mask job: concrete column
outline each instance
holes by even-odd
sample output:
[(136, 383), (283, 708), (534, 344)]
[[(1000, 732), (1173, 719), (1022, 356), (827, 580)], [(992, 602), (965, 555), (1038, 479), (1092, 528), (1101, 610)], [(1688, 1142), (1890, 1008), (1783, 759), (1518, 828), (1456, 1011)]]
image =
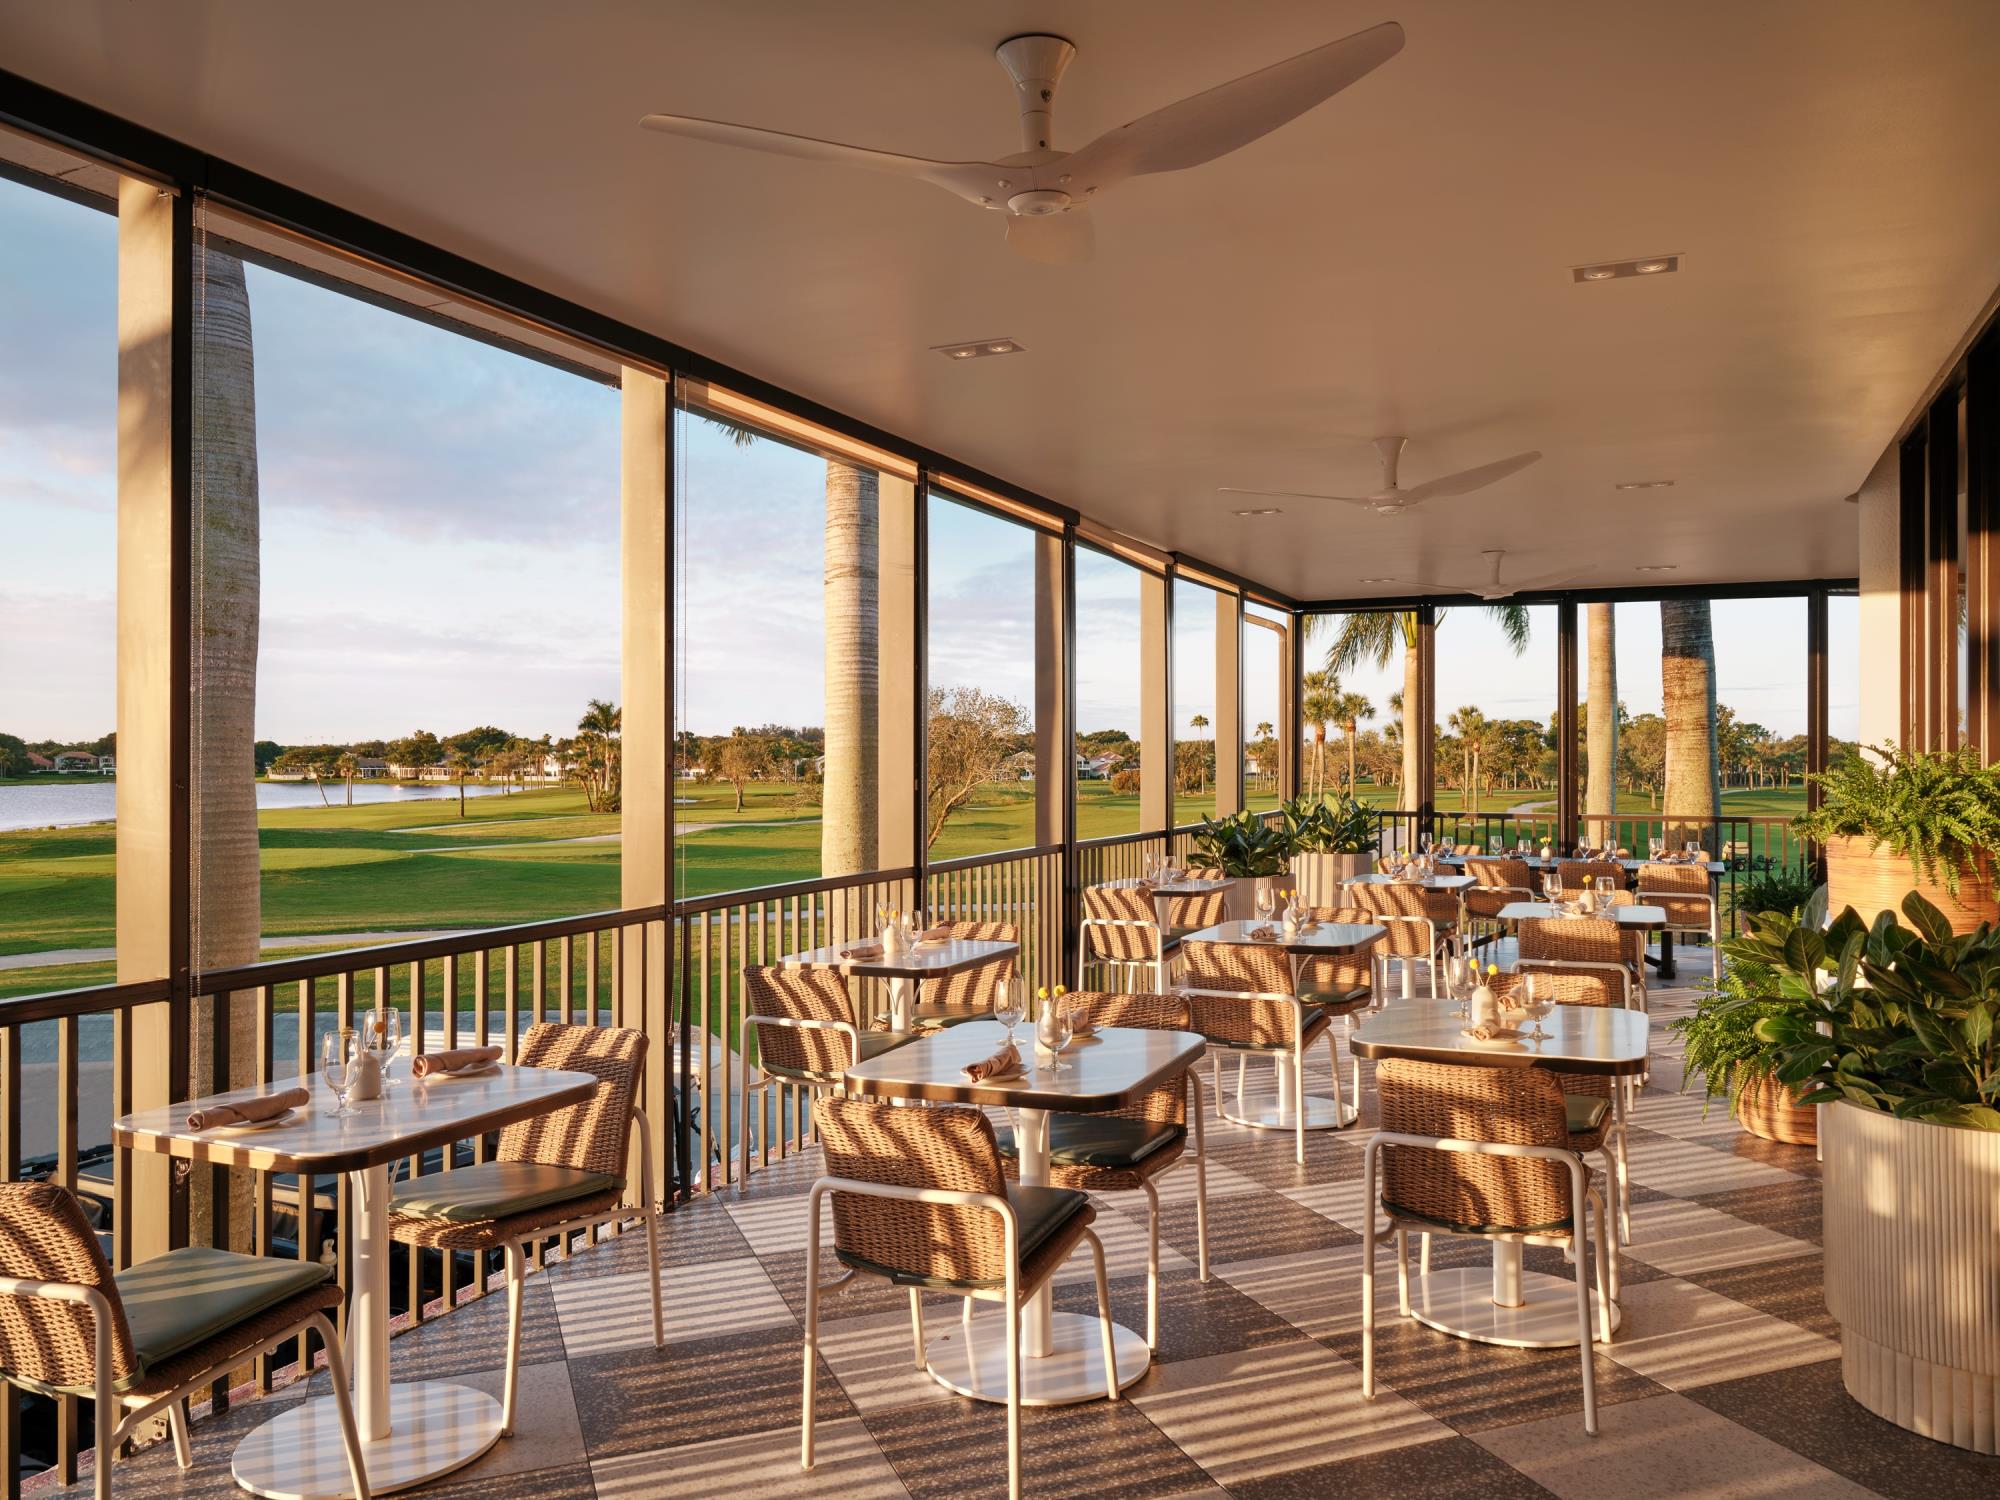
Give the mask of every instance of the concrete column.
[(1911, 733), (1906, 710), (1910, 699), (1909, 684), (1904, 681), (1901, 649), (1904, 602), (1902, 597), (1900, 470), (1899, 446), (1891, 444), (1860, 488), (1856, 522), (1859, 532), (1858, 641), (1850, 643), (1857, 653), (1860, 692), (1859, 741), (1864, 747), (1885, 742), (1904, 743)]
[[(650, 372), (627, 367), (621, 373), (621, 904), (628, 909), (672, 902), (673, 817), (671, 604), (672, 549), (672, 407), (668, 380)], [(620, 958), (621, 986), (613, 1007), (618, 1024), (644, 1029), (652, 1043), (641, 1102), (654, 1131), (655, 1179), (648, 1192), (660, 1196), (671, 1161), (671, 1083), (675, 1073), (669, 985), (671, 922), (624, 933)]]
[(1243, 642), (1243, 611), (1241, 598), (1235, 594), (1217, 591), (1215, 607), (1215, 709), (1212, 728), (1216, 761), (1216, 813), (1222, 817), (1242, 810), (1244, 805)]
[[(189, 647), (192, 251), (190, 204), (142, 181), (122, 180), (119, 188), (117, 489), (117, 721), (119, 776), (115, 874), (117, 972), (120, 983), (168, 978), (174, 991), (168, 1002), (136, 1008), (118, 1021), (116, 1051), (129, 1079), (130, 1096), (114, 1102), (119, 1110), (159, 1107), (185, 1096), (189, 1059)], [(187, 1193), (175, 1184), (167, 1157), (120, 1151), (115, 1165), (115, 1261), (122, 1266), (186, 1243)]]
[(1069, 720), (1069, 693), (1066, 679), (1065, 624), (1066, 613), (1064, 541), (1060, 534), (1038, 532), (1034, 539), (1035, 593), (1035, 843), (1041, 847), (1065, 842), (1067, 800), (1074, 769), (1074, 736)]
[(1148, 571), (1141, 574), (1141, 668), (1140, 694), (1142, 801), (1141, 829), (1152, 833), (1172, 827), (1174, 732), (1172, 722), (1172, 622), (1171, 583), (1165, 576)]

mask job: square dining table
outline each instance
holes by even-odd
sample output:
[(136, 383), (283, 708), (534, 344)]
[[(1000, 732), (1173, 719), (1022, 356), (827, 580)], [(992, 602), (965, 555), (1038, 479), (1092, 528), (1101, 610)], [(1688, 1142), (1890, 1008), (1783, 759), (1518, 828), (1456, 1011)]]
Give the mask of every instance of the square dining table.
[[(962, 1072), (968, 1064), (992, 1056), (1009, 1034), (996, 1022), (982, 1019), (930, 1034), (845, 1071), (842, 1084), (847, 1095), (886, 1100), (950, 1102), (1007, 1108), (1012, 1115), (1020, 1181), (1025, 1186), (1049, 1186), (1050, 1113), (1091, 1114), (1123, 1109), (1197, 1064), (1205, 1051), (1205, 1039), (1193, 1033), (1108, 1027), (1072, 1041), (1058, 1059), (1038, 1049), (1030, 1033), (1017, 1039), (1027, 1068), (1021, 1077), (969, 1082)], [(1024, 1308), (1021, 1398), (1025, 1405), (1061, 1405), (1104, 1398), (1107, 1387), (1097, 1317), (1053, 1312), (1051, 1289), (1046, 1283)], [(926, 1342), (927, 1370), (941, 1385), (971, 1398), (1006, 1403), (1006, 1327), (1002, 1313), (983, 1310)], [(1120, 1390), (1142, 1377), (1152, 1358), (1144, 1338), (1132, 1329), (1113, 1325), (1113, 1353)]]
[[(1667, 914), (1663, 908), (1645, 905), (1626, 905), (1612, 908), (1611, 913), (1622, 931), (1660, 931), (1666, 926)], [(1501, 908), (1497, 918), (1502, 922), (1515, 923), (1525, 920), (1558, 920), (1572, 914), (1554, 903), (1524, 901), (1508, 903)]]
[[(421, 1081), (400, 1077), (379, 1099), (354, 1102), (351, 1115), (336, 1116), (328, 1090), (268, 1128), (188, 1129), (189, 1112), (311, 1085), (312, 1079), (292, 1078), (135, 1113), (114, 1122), (115, 1145), (203, 1164), (297, 1175), (304, 1193), (315, 1174), (347, 1174), (353, 1189), (352, 1263), (346, 1340), (355, 1411), (370, 1489), (378, 1495), (408, 1488), (461, 1467), (483, 1454), (501, 1435), (502, 1405), (484, 1391), (448, 1380), (390, 1384), (390, 1167), (393, 1162), (590, 1099), (600, 1081), (591, 1073), (497, 1065), (486, 1073)], [(280, 1500), (333, 1500), (353, 1494), (334, 1401), (327, 1395), (298, 1403), (245, 1435), (233, 1452), (232, 1475), (243, 1489)]]
[[(1540, 1067), (1553, 1072), (1627, 1078), (1643, 1074), (1648, 1062), (1649, 1020), (1644, 1013), (1617, 1007), (1556, 1005), (1542, 1024), (1549, 1038), (1478, 1042), (1465, 1035), (1466, 1021), (1449, 1001), (1399, 1005), (1369, 1017), (1349, 1038), (1354, 1053), (1370, 1059), (1408, 1058), (1435, 1063), (1517, 1068)], [(1493, 1239), (1491, 1273), (1476, 1267), (1434, 1270), (1411, 1281), (1412, 1316), (1431, 1327), (1473, 1341), (1528, 1348), (1574, 1347), (1577, 1343), (1576, 1285), (1568, 1280), (1523, 1270), (1523, 1245), (1517, 1240)], [(1621, 1089), (1613, 1087), (1614, 1108), (1622, 1112)], [(1614, 1330), (1621, 1315), (1614, 1304), (1610, 1313)]]
[(915, 1010), (923, 980), (943, 978), (1020, 952), (1018, 941), (949, 938), (914, 942), (895, 954), (884, 951), (870, 956), (856, 956), (852, 950), (881, 947), (872, 940), (857, 940), (782, 956), (778, 961), (784, 968), (831, 967), (851, 976), (888, 979), (889, 1028), (899, 1033), (913, 1029)]
[(1157, 923), (1163, 933), (1171, 930), (1171, 904), (1174, 900), (1211, 895), (1231, 890), (1239, 882), (1230, 878), (1192, 877), (1183, 875), (1173, 879), (1148, 879), (1144, 877), (1122, 877), (1101, 883), (1108, 888), (1149, 888), (1154, 901)]

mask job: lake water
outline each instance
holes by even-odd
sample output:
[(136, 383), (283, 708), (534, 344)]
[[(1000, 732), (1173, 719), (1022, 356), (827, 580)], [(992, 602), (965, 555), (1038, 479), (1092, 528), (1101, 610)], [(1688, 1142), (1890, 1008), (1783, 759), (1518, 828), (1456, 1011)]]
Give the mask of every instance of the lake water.
[[(0, 785), (0, 831), (76, 826), (115, 821), (116, 780), (107, 777), (100, 783), (67, 783)], [(356, 782), (352, 789), (354, 804), (454, 799), (459, 795), (457, 785)], [(321, 788), (309, 782), (258, 782), (256, 792), (259, 809), (321, 808)], [(326, 805), (346, 805), (347, 785), (330, 783), (324, 787)], [(504, 788), (471, 783), (464, 789), (467, 798), (502, 794)]]

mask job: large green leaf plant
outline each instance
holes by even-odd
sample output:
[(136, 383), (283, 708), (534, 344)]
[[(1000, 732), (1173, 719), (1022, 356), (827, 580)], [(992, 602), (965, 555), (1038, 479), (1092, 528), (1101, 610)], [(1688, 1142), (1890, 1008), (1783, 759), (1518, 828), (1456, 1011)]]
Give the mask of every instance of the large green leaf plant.
[(1841, 1102), (1941, 1125), (2000, 1131), (2000, 934), (1987, 923), (1971, 934), (1955, 935), (1941, 911), (1913, 891), (1901, 903), (1906, 926), (1884, 911), (1869, 926), (1849, 907), (1823, 931), (1809, 919), (1774, 912), (1746, 918), (1743, 956), (1764, 966), (1777, 995), (1741, 1000), (1747, 1008), (1777, 998), (1789, 1003), (1756, 1019), (1756, 1035), (1776, 1050), (1775, 1077), (1796, 1087), (1801, 1104)]
[(1220, 869), (1227, 878), (1246, 878), (1283, 875), (1287, 870), (1292, 845), (1284, 828), (1266, 823), (1258, 814), (1246, 812), (1222, 818), (1205, 819), (1193, 839), (1194, 858), (1202, 866)]

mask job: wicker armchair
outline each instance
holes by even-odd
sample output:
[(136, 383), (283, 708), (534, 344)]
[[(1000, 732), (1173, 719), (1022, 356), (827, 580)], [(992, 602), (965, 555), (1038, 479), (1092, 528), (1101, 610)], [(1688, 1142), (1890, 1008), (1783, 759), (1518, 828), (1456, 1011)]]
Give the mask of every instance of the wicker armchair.
[(1708, 871), (1703, 865), (1649, 863), (1641, 866), (1636, 879), (1636, 894), (1640, 904), (1662, 907), (1667, 915), (1666, 933), (1673, 934), (1706, 935), (1713, 953), (1719, 944), (1719, 918), (1718, 905)]
[(1102, 1246), (1090, 1226), (1095, 1216), (1086, 1193), (1065, 1187), (1026, 1187), (1006, 1182), (995, 1132), (983, 1109), (957, 1105), (902, 1109), (869, 1100), (820, 1098), (812, 1106), (828, 1169), (809, 1192), (801, 1459), (808, 1471), (814, 1463), (814, 1394), (818, 1348), (822, 1211), (832, 1199), (835, 1256), (847, 1269), (832, 1287), (862, 1274), (908, 1287), (916, 1365), (926, 1366), (921, 1293), (928, 1289), (1001, 1304), (1004, 1319), (1008, 1401), (1009, 1496), (1020, 1500), (1021, 1323), (1023, 1307), (1082, 1243), (1093, 1257), (1108, 1399), (1120, 1396)]
[[(1307, 957), (1296, 963), (1297, 991), (1301, 1000), (1317, 1006), (1331, 1018), (1341, 1018), (1348, 1043), (1350, 1073), (1349, 1096), (1358, 1108), (1363, 1092), (1361, 1060), (1351, 1049), (1356, 1017), (1377, 1005), (1378, 966), (1371, 954)], [(1310, 908), (1305, 915), (1315, 922), (1341, 924), (1381, 924), (1380, 915), (1354, 907)]]
[(1623, 866), (1614, 860), (1590, 859), (1562, 859), (1557, 861), (1556, 871), (1564, 892), (1595, 890), (1598, 878), (1612, 879), (1614, 890), (1624, 890), (1626, 886), (1626, 872)]
[[(507, 1126), (500, 1132), (493, 1160), (413, 1179), (394, 1188), (388, 1221), (392, 1238), (407, 1245), (449, 1251), (502, 1251), (506, 1266), (509, 1318), (503, 1397), (503, 1435), (514, 1430), (528, 1248), (552, 1237), (567, 1245), (571, 1236), (637, 1216), (646, 1230), (655, 1347), (665, 1344), (656, 1216), (646, 1198), (653, 1180), (650, 1128), (635, 1102), (648, 1039), (638, 1030), (539, 1021), (522, 1037), (517, 1056), (519, 1066), (588, 1072), (600, 1080), (589, 1100)], [(636, 1177), (627, 1170), (636, 1122), (638, 1157)]]
[(1386, 992), (1387, 964), (1391, 958), (1401, 960), (1403, 995), (1408, 998), (1414, 991), (1412, 962), (1422, 961), (1429, 972), (1431, 999), (1440, 999), (1439, 957), (1456, 932), (1459, 910), (1456, 896), (1424, 890), (1420, 885), (1351, 882), (1341, 887), (1341, 899), (1344, 906), (1366, 913), (1360, 920), (1382, 924), (1387, 936), (1370, 952), (1382, 972)]
[[(740, 1068), (738, 1127), (740, 1157), (739, 1196), (747, 1190), (754, 1136), (762, 1134), (766, 1091), (785, 1084), (803, 1087), (810, 1095), (840, 1088), (846, 1069), (914, 1040), (916, 1032), (898, 1033), (864, 1027), (856, 1015), (845, 974), (831, 966), (791, 968), (750, 965), (743, 969), (745, 1007), (739, 1029)], [(759, 1070), (754, 1080), (748, 1061), (752, 1036), (758, 1042)], [(754, 1131), (751, 1110), (753, 1098), (758, 1105)]]
[(1086, 973), (1091, 966), (1107, 966), (1125, 980), (1124, 988), (1137, 989), (1140, 975), (1150, 969), (1152, 993), (1166, 993), (1180, 942), (1161, 929), (1154, 896), (1145, 886), (1110, 884), (1086, 887), (1082, 893), (1083, 916), (1080, 922), (1077, 989), (1086, 989)]
[[(952, 1025), (991, 1014), (997, 984), (1014, 976), (1016, 965), (1015, 955), (1007, 954), (988, 962), (942, 978), (923, 981), (913, 1019), (920, 1028)], [(952, 939), (1020, 943), (1020, 932), (1015, 924), (998, 922), (956, 921), (940, 924), (943, 934)]]
[[(1192, 1068), (1122, 1110), (1086, 1115), (1050, 1115), (1050, 1180), (1053, 1185), (1092, 1193), (1134, 1190), (1145, 1192), (1149, 1207), (1147, 1345), (1157, 1349), (1160, 1203), (1156, 1181), (1185, 1159), (1190, 1125), (1193, 1134), (1199, 1280), (1209, 1281), (1203, 1091), (1197, 1068)], [(1064, 998), (1072, 1015), (1095, 1026), (1178, 1031), (1194, 1030), (1191, 1007), (1183, 996), (1075, 993)], [(1010, 1179), (1018, 1176), (1017, 1154), (1011, 1129), (996, 1133)]]
[(1468, 856), (1464, 862), (1464, 873), (1474, 878), (1475, 885), (1462, 894), (1462, 908), (1468, 933), (1476, 926), (1482, 933), (1498, 933), (1500, 929), (1498, 914), (1509, 903), (1541, 899), (1534, 874), (1526, 862), (1520, 858), (1493, 856)]
[[(1295, 1135), (1295, 1160), (1304, 1165), (1304, 1131), (1343, 1128), (1354, 1121), (1357, 1111), (1342, 1100), (1337, 1046), (1327, 1010), (1300, 997), (1296, 964), (1277, 946), (1194, 941), (1183, 945), (1185, 972), (1180, 993), (1190, 1002), (1194, 1030), (1205, 1037), (1214, 1053), (1215, 1108), (1220, 1118), (1253, 1129), (1291, 1129)], [(1335, 1083), (1330, 1115), (1311, 1121), (1313, 1102), (1304, 1093), (1305, 1050), (1324, 1036)], [(1245, 1064), (1251, 1054), (1270, 1056), (1279, 1074), (1280, 1109), (1252, 1114), (1244, 1103)], [(1236, 1052), (1239, 1062), (1233, 1112), (1221, 1083), (1220, 1051)]]
[(176, 1250), (113, 1274), (76, 1199), (68, 1189), (49, 1183), (0, 1183), (0, 1390), (9, 1384), (45, 1395), (74, 1395), (95, 1401), (95, 1494), (101, 1500), (111, 1497), (113, 1456), (144, 1422), (165, 1413), (181, 1469), (193, 1466), (187, 1398), (238, 1365), (308, 1331), (318, 1334), (326, 1350), (351, 1484), (361, 1500), (370, 1495), (341, 1346), (329, 1316), (343, 1298), (327, 1267), (198, 1246)]
[[(1626, 988), (1625, 1005), (1644, 1011), (1647, 998), (1645, 978), (1645, 934), (1639, 930), (1622, 928), (1612, 916), (1531, 918), (1518, 924), (1519, 958), (1537, 967), (1586, 969), (1610, 964), (1622, 972)], [(1613, 907), (1635, 904), (1633, 895), (1623, 891), (1614, 893)]]
[[(1611, 1332), (1603, 1205), (1570, 1138), (1563, 1094), (1554, 1076), (1541, 1069), (1429, 1063), (1391, 1057), (1376, 1069), (1382, 1129), (1367, 1143), (1363, 1189), (1369, 1205), (1379, 1202), (1397, 1246), (1399, 1313), (1411, 1317), (1407, 1240), (1411, 1232), (1563, 1246), (1575, 1260), (1585, 1431), (1595, 1436), (1597, 1421), (1593, 1360), (1589, 1212), (1597, 1215), (1596, 1272), (1600, 1337), (1609, 1343)], [(1381, 1229), (1372, 1210), (1364, 1226), (1362, 1306), (1362, 1391), (1369, 1400), (1374, 1396), (1375, 1260)]]

